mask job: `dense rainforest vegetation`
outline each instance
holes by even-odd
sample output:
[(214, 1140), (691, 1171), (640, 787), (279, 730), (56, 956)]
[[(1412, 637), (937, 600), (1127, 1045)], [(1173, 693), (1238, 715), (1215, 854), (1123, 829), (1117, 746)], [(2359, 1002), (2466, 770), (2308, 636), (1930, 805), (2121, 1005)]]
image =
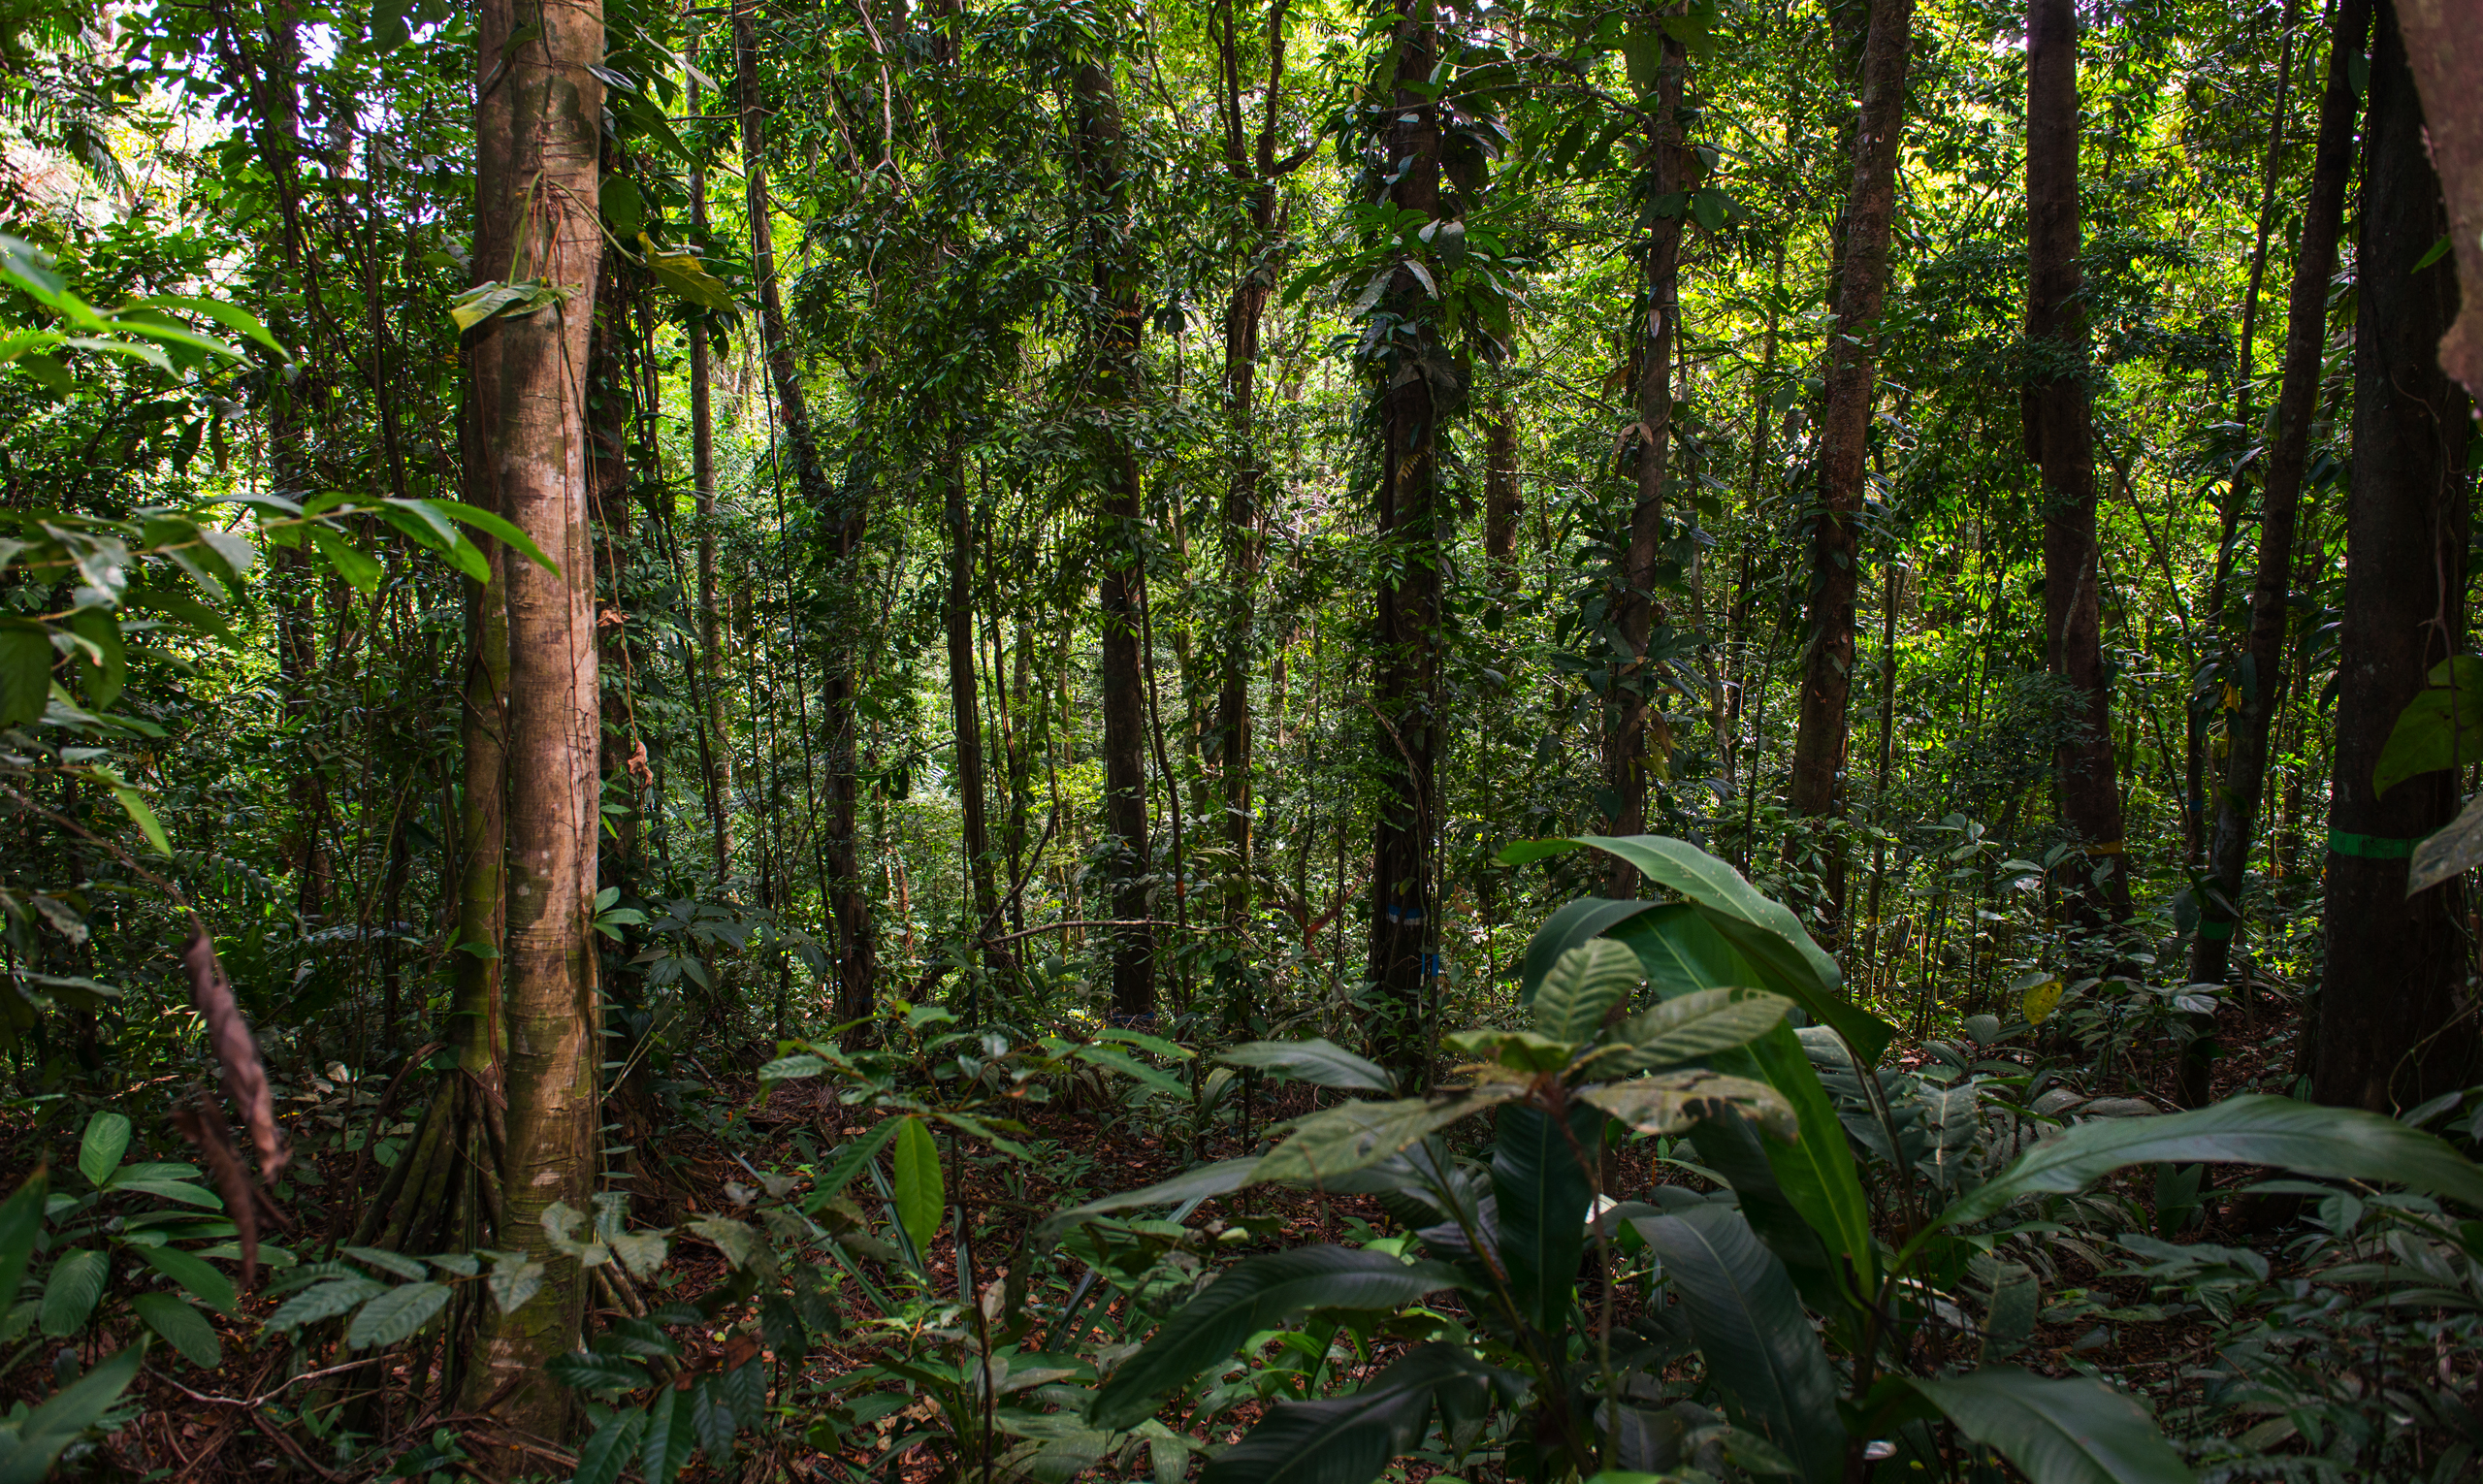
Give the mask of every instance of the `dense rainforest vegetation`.
[(2469, 629), (2483, 361), (2483, 10), (2471, 0), (12, 0), (0, 37), (0, 1480), (1070, 1481), (1233, 1484), (2468, 1480), (2483, 1468), (2483, 658)]

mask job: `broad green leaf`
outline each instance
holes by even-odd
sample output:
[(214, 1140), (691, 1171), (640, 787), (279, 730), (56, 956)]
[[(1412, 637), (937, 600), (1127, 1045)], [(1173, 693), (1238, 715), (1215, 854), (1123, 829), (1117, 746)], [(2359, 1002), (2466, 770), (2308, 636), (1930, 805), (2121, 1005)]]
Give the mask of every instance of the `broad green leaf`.
[(1379, 1476), (1392, 1460), (1421, 1445), (1438, 1392), (1449, 1386), (1477, 1390), (1487, 1386), (1494, 1371), (1455, 1344), (1432, 1343), (1415, 1348), (1345, 1396), (1314, 1402), (1281, 1403), (1272, 1407), (1244, 1437), (1216, 1456), (1206, 1468), (1200, 1484), (1366, 1484)]
[(147, 1293), (137, 1296), (131, 1304), (141, 1318), (195, 1367), (210, 1371), (222, 1363), (221, 1342), (212, 1326), (197, 1307), (168, 1293)]
[[(729, 312), (735, 307), (729, 290), (723, 282), (707, 273), (696, 254), (686, 251), (660, 251), (650, 249), (647, 262), (660, 287), (672, 296), (699, 307), (718, 312)], [(639, 240), (643, 243), (648, 241), (642, 233)]]
[(375, 592), (383, 573), (381, 565), (352, 541), (323, 524), (314, 524), (308, 528), (309, 539), (339, 575), (356, 590), (367, 595)]
[(1544, 977), (1564, 953), (1608, 932), (1630, 918), (1657, 908), (1656, 902), (1619, 901), (1589, 897), (1572, 900), (1554, 912), (1532, 935), (1521, 965), (1520, 1005), (1531, 1004)]
[(1206, 1165), (1153, 1185), (1112, 1195), (1053, 1213), (1038, 1226), (1034, 1239), (1039, 1247), (1055, 1240), (1059, 1234), (1087, 1219), (1125, 1210), (1180, 1204), (1238, 1191), (1257, 1182), (1254, 1172), (1261, 1161), (1254, 1156)]
[(1186, 1101), (1190, 1093), (1190, 1087), (1179, 1079), (1142, 1061), (1130, 1051), (1118, 1046), (1100, 1044), (1079, 1046), (1074, 1053), (1077, 1058), (1092, 1065), (1120, 1073), (1167, 1096)]
[(419, 1280), (425, 1277), (427, 1269), (420, 1259), (384, 1249), (355, 1246), (348, 1246), (341, 1249), (343, 1255), (362, 1264), (408, 1280)]
[(629, 1392), (641, 1389), (649, 1384), (649, 1375), (642, 1363), (627, 1356), (578, 1350), (555, 1357), (545, 1365), (546, 1372), (562, 1385), (585, 1391)]
[(690, 1457), (695, 1443), (688, 1406), (682, 1404), (684, 1394), (675, 1387), (661, 1387), (646, 1412), (645, 1435), (639, 1450), (639, 1469), (646, 1484), (670, 1484)]
[(1392, 1076), (1376, 1064), (1322, 1039), (1294, 1042), (1262, 1041), (1242, 1044), (1220, 1052), (1217, 1059), (1232, 1065), (1260, 1069), (1318, 1085), (1394, 1095), (1398, 1087)]
[(597, 201), (602, 213), (618, 238), (627, 239), (637, 236), (645, 218), (645, 199), (637, 184), (626, 176), (615, 173), (604, 177), (600, 184)]
[(0, 726), (22, 725), (42, 717), (49, 694), (50, 672), (56, 654), (44, 628), (29, 621), (0, 618)]
[(2458, 876), (2483, 862), (2483, 793), (2476, 794), (2449, 823), (2422, 840), (2416, 847), (2409, 865), (2406, 892), (2407, 897)]
[(2194, 1475), (2166, 1441), (2145, 1408), (2127, 1395), (2089, 1378), (2047, 1379), (2015, 1368), (1997, 1366), (1948, 1377), (1913, 1379), (1914, 1388), (1934, 1403), (1964, 1436), (1997, 1449), (2034, 1484), (2189, 1484)]
[(0, 1433), (0, 1484), (42, 1484), (57, 1457), (105, 1415), (137, 1378), (145, 1347), (143, 1340), (123, 1347), (79, 1379), (48, 1398), (19, 1424), (14, 1440)]
[(1688, 842), (1661, 836), (1645, 835), (1621, 838), (1588, 836), (1564, 841), (1536, 841), (1503, 850), (1500, 860), (1518, 864), (1572, 847), (1591, 847), (1628, 862), (1653, 881), (1677, 892), (1761, 972), (1759, 986), (1784, 993), (1797, 1002), (1812, 1018), (1834, 1029), (1857, 1048), (1863, 1061), (1875, 1065), (1893, 1034), (1893, 1028), (1853, 1004), (1844, 994), (1841, 970), (1811, 939), (1790, 911), (1758, 891), (1725, 862)]
[[(1866, 1293), (1877, 1284), (1878, 1256), (1859, 1175), (1839, 1116), (1791, 1025), (1781, 1022), (1743, 1047), (1712, 1053), (1705, 1060), (1714, 1070), (1765, 1082), (1783, 1095), (1792, 1108), (1802, 1136), (1791, 1144), (1770, 1136), (1757, 1136), (1778, 1191), (1827, 1249), (1831, 1260), (1850, 1264)], [(1675, 905), (1630, 919), (1615, 930), (1638, 953), (1658, 993), (1668, 1000), (1698, 990), (1747, 984), (1750, 965), (1712, 923), (1690, 907)], [(1788, 1243), (1771, 1232), (1770, 1242), (1783, 1254)], [(1817, 1289), (1805, 1288), (1817, 1303)]]
[(168, 1246), (151, 1246), (133, 1244), (127, 1247), (159, 1273), (179, 1285), (204, 1305), (220, 1312), (232, 1313), (238, 1305), (238, 1296), (230, 1278), (201, 1258), (187, 1251)]
[(1733, 1421), (1797, 1461), (1812, 1484), (1832, 1484), (1842, 1477), (1847, 1439), (1836, 1418), (1836, 1380), (1784, 1265), (1757, 1238), (1739, 1211), (1713, 1205), (1632, 1223), (1663, 1263), (1663, 1272), (1689, 1319), (1711, 1377), (1725, 1390)]
[(1762, 1082), (1698, 1069), (1655, 1074), (1592, 1087), (1581, 1093), (1582, 1098), (1640, 1133), (1669, 1135), (1685, 1132), (1692, 1124), (1736, 1113), (1781, 1139), (1791, 1141), (1798, 1137), (1798, 1125), (1791, 1106), (1774, 1088)]
[(2427, 688), (2419, 692), (2400, 715), (2376, 761), (2372, 783), (2376, 794), (2383, 795), (2407, 778), (2483, 760), (2483, 658), (2463, 654), (2433, 667)]
[(83, 1133), (79, 1158), (80, 1173), (93, 1185), (102, 1186), (118, 1167), (132, 1138), (132, 1124), (126, 1116), (114, 1112), (106, 1111), (93, 1113)]
[(2041, 1143), (1942, 1214), (1943, 1223), (1974, 1220), (1992, 1215), (2020, 1194), (2074, 1192), (2129, 1164), (2224, 1162), (2273, 1166), (2310, 1176), (2400, 1184), (2483, 1210), (2483, 1170), (2431, 1135), (2368, 1111), (2323, 1107), (2272, 1095), (2245, 1095), (2196, 1111), (2145, 1118), (2097, 1118)]
[(132, 307), (159, 308), (200, 314), (236, 333), (257, 341), (284, 359), (292, 359), (266, 326), (254, 315), (237, 306), (203, 298), (187, 296), (151, 296)]
[(346, 1345), (354, 1349), (393, 1344), (412, 1336), (446, 1305), (453, 1291), (445, 1285), (427, 1281), (396, 1287), (372, 1299), (357, 1312), (346, 1333)]
[(1291, 1134), (1258, 1162), (1253, 1174), (1254, 1180), (1314, 1185), (1383, 1161), (1436, 1131), (1523, 1093), (1525, 1088), (1511, 1083), (1492, 1083), (1433, 1097), (1376, 1102), (1347, 1102), (1298, 1119)]
[(421, 501), (438, 514), (482, 531), (487, 534), (503, 542), (539, 566), (556, 575), (560, 569), (533, 539), (523, 531), (499, 513), (454, 500), (435, 499)]
[(1573, 1043), (1593, 1038), (1609, 1010), (1625, 1002), (1641, 982), (1644, 974), (1633, 953), (1625, 945), (1600, 936), (1563, 953), (1537, 987), (1532, 1006), (1536, 1030), (1553, 1040)]
[(154, 613), (183, 625), (203, 635), (217, 639), (229, 648), (237, 645), (238, 639), (229, 622), (212, 608), (184, 593), (162, 589), (133, 589), (124, 594), (124, 605), (135, 610)]
[(111, 791), (123, 811), (138, 826), (157, 853), (169, 858), (173, 854), (169, 838), (160, 822), (137, 789), (126, 785), (113, 787)]
[(520, 1253), (499, 1258), (485, 1282), (498, 1312), (506, 1314), (520, 1307), (539, 1292), (545, 1280), (546, 1265)]
[(1310, 1308), (1389, 1309), (1461, 1283), (1454, 1270), (1435, 1263), (1406, 1264), (1385, 1253), (1323, 1244), (1250, 1257), (1222, 1274), (1167, 1321), (1140, 1351), (1126, 1359), (1097, 1392), (1089, 1409), (1089, 1420), (1098, 1427), (1124, 1431), (1154, 1413), (1161, 1397), (1184, 1385), (1209, 1366), (1230, 1357), (1251, 1334), (1278, 1327)]
[(729, 1461), (736, 1429), (735, 1411), (725, 1400), (717, 1380), (710, 1376), (701, 1380), (691, 1393), (690, 1429), (699, 1447), (705, 1454), (710, 1465), (720, 1469)]
[(44, 1224), (48, 1194), (47, 1173), (39, 1167), (0, 1207), (0, 1312), (14, 1305), (38, 1237)]
[(1572, 1302), (1577, 1267), (1584, 1248), (1586, 1219), (1593, 1190), (1592, 1166), (1599, 1156), (1603, 1113), (1582, 1102), (1570, 1105), (1565, 1119), (1558, 1121), (1532, 1106), (1508, 1106), (1498, 1115), (1491, 1177), (1497, 1204), (1499, 1256), (1521, 1319), (1548, 1334), (1560, 1334)]
[(646, 1424), (646, 1412), (626, 1408), (615, 1413), (580, 1447), (577, 1468), (568, 1484), (615, 1484), (635, 1455)]
[(109, 710), (123, 691), (127, 672), (127, 647), (116, 617), (99, 608), (86, 608), (71, 615), (64, 625), (92, 650), (92, 657), (86, 657), (81, 649), (81, 661), (73, 665), (88, 704), (97, 711)]
[(895, 1201), (900, 1223), (919, 1250), (925, 1250), (940, 1227), (945, 1203), (943, 1175), (936, 1140), (921, 1117), (906, 1117), (896, 1134), (893, 1157)]
[(1449, 1034), (1443, 1041), (1455, 1052), (1527, 1076), (1567, 1067), (1580, 1048), (1577, 1043), (1554, 1039), (1530, 1030), (1483, 1029)]
[(101, 1296), (110, 1266), (104, 1251), (79, 1248), (62, 1255), (53, 1266), (42, 1299), (41, 1323), (44, 1334), (54, 1339), (71, 1337), (83, 1328)]
[(268, 1329), (280, 1331), (299, 1328), (340, 1315), (387, 1290), (385, 1285), (371, 1279), (357, 1276), (331, 1278), (295, 1295), (265, 1321)]
[(1749, 1043), (1783, 1021), (1791, 1001), (1764, 991), (1740, 987), (1696, 989), (1662, 1001), (1624, 1022), (1612, 1038), (1634, 1048), (1640, 1065), (1661, 1066), (1692, 1061)]

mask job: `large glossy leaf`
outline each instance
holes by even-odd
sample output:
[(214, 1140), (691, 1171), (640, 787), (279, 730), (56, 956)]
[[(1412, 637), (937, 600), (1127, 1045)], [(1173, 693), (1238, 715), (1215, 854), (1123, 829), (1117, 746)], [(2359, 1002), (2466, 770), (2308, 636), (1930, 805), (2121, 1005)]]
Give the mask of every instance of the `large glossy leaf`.
[(1396, 1457), (1421, 1444), (1437, 1394), (1443, 1387), (1483, 1388), (1492, 1370), (1454, 1344), (1433, 1343), (1415, 1348), (1349, 1395), (1329, 1400), (1276, 1404), (1244, 1438), (1220, 1454), (1206, 1468), (1201, 1484), (1370, 1484)]
[(14, 1438), (0, 1434), (0, 1484), (42, 1484), (57, 1456), (101, 1419), (137, 1377), (145, 1348), (143, 1342), (129, 1344), (36, 1407), (20, 1424)]
[(239, 1298), (234, 1291), (234, 1282), (200, 1258), (168, 1245), (132, 1245), (131, 1249), (150, 1267), (190, 1291), (191, 1297), (217, 1312), (233, 1312)]
[(1299, 1121), (1288, 1138), (1259, 1161), (1252, 1175), (1256, 1180), (1316, 1185), (1385, 1160), (1435, 1132), (1522, 1093), (1524, 1088), (1511, 1083), (1488, 1083), (1440, 1096), (1381, 1102), (1349, 1102), (1315, 1113)]
[(1404, 1305), (1462, 1281), (1454, 1270), (1435, 1263), (1407, 1264), (1386, 1253), (1323, 1244), (1249, 1258), (1217, 1277), (1179, 1310), (1099, 1389), (1090, 1408), (1090, 1420), (1098, 1427), (1124, 1431), (1151, 1414), (1162, 1398), (1211, 1365), (1230, 1357), (1252, 1333), (1274, 1328), (1311, 1308), (1385, 1309)]
[(944, 1207), (944, 1184), (938, 1148), (925, 1121), (919, 1117), (905, 1118), (896, 1137), (893, 1155), (895, 1204), (901, 1224), (919, 1251), (927, 1249), (940, 1225)]
[(2155, 1117), (2094, 1119), (2043, 1142), (1942, 1214), (1945, 1221), (1967, 1221), (1991, 1215), (2020, 1194), (2077, 1191), (2123, 1166), (2138, 1163), (2233, 1162), (2275, 1166), (2306, 1175), (2400, 1184), (2483, 1210), (2483, 1170), (2430, 1134), (2369, 1112), (2322, 1107), (2270, 1095), (2245, 1095), (2191, 1112)]
[(2149, 1413), (2132, 1398), (2089, 1378), (2047, 1379), (2013, 1367), (1986, 1368), (1951, 1377), (1913, 1380), (1914, 1387), (1942, 1410), (1962, 1436), (1997, 1449), (2034, 1484), (2190, 1484), (2192, 1473), (2162, 1436)]
[(2376, 762), (2372, 782), (2375, 794), (2382, 795), (2406, 778), (2483, 760), (2483, 658), (2459, 655), (2433, 667), (2426, 690), (2417, 693), (2397, 720)]
[(220, 1341), (211, 1324), (200, 1310), (174, 1295), (159, 1292), (137, 1295), (131, 1304), (138, 1316), (193, 1365), (205, 1371), (219, 1367), (222, 1357)]
[(1736, 1113), (1784, 1139), (1795, 1139), (1799, 1130), (1790, 1105), (1773, 1087), (1761, 1082), (1695, 1068), (1656, 1074), (1588, 1088), (1582, 1098), (1640, 1133), (1670, 1135), (1683, 1132), (1697, 1122)]
[(101, 1186), (118, 1167), (131, 1140), (133, 1130), (129, 1119), (118, 1113), (104, 1111), (95, 1113), (88, 1121), (82, 1138), (79, 1158), (80, 1173), (92, 1184)]
[(15, 1307), (18, 1288), (44, 1222), (48, 1194), (47, 1173), (39, 1167), (0, 1208), (0, 1306)]
[(43, 1334), (55, 1339), (70, 1337), (83, 1328), (103, 1291), (110, 1263), (104, 1251), (78, 1248), (61, 1256), (54, 1264), (45, 1287), (40, 1313)]
[(1582, 1101), (1571, 1106), (1565, 1120), (1557, 1120), (1532, 1106), (1509, 1107), (1499, 1113), (1491, 1174), (1497, 1204), (1499, 1249), (1520, 1318), (1548, 1334), (1560, 1332), (1568, 1312), (1585, 1237), (1585, 1221), (1593, 1191), (1592, 1163), (1598, 1158), (1604, 1113)]
[(1326, 1086), (1394, 1095), (1398, 1087), (1393, 1078), (1379, 1066), (1322, 1038), (1296, 1042), (1262, 1041), (1241, 1044), (1220, 1053), (1217, 1059), (1233, 1065), (1274, 1072), (1278, 1075)]
[(1831, 1484), (1842, 1476), (1847, 1442), (1835, 1409), (1837, 1383), (1785, 1266), (1757, 1238), (1740, 1212), (1717, 1205), (1669, 1215), (1638, 1219), (1632, 1223), (1657, 1253), (1689, 1319), (1712, 1378), (1724, 1389), (1736, 1425), (1757, 1434), (1799, 1465), (1813, 1484)]
[(1792, 913), (1755, 888), (1726, 862), (1685, 841), (1662, 836), (1643, 835), (1530, 842), (1502, 851), (1501, 861), (1516, 864), (1578, 846), (1600, 850), (1634, 866), (1649, 879), (1677, 892), (1761, 972), (1757, 986), (1779, 991), (1797, 1001), (1814, 1019), (1835, 1029), (1858, 1048), (1864, 1060), (1875, 1064), (1893, 1035), (1892, 1027), (1847, 1000), (1838, 965), (1812, 941)]
[[(1877, 1251), (1859, 1174), (1833, 1104), (1792, 1027), (1781, 1022), (1743, 1047), (1711, 1053), (1704, 1060), (1714, 1070), (1768, 1083), (1791, 1105), (1802, 1137), (1791, 1143), (1764, 1135), (1758, 1139), (1781, 1196), (1825, 1245), (1830, 1263), (1846, 1263), (1866, 1292), (1877, 1283)], [(1747, 962), (1708, 920), (1686, 906), (1674, 905), (1628, 919), (1615, 931), (1647, 965), (1650, 983), (1668, 1001), (1693, 992), (1746, 984)], [(1771, 1229), (1769, 1244), (1791, 1261), (1797, 1261), (1789, 1242)], [(1816, 1287), (1806, 1285), (1805, 1293), (1819, 1303)]]
[(1092, 1217), (1159, 1206), (1173, 1206), (1241, 1190), (1258, 1182), (1254, 1173), (1262, 1160), (1249, 1157), (1202, 1166), (1149, 1186), (1111, 1195), (1055, 1212), (1039, 1225), (1034, 1236), (1038, 1244), (1048, 1243), (1072, 1227)]
[(1555, 911), (1533, 934), (1522, 961), (1520, 1004), (1530, 1004), (1542, 981), (1563, 953), (1606, 933), (1632, 916), (1654, 909), (1656, 903), (1585, 897), (1572, 900)]
[(1635, 1048), (1635, 1063), (1652, 1067), (1689, 1062), (1749, 1043), (1783, 1021), (1791, 1002), (1783, 996), (1740, 986), (1693, 990), (1662, 1001), (1624, 1022), (1613, 1039)]
[(1532, 1005), (1537, 1031), (1557, 1042), (1575, 1043), (1593, 1038), (1610, 1010), (1625, 1002), (1644, 978), (1634, 954), (1625, 946), (1607, 938), (1596, 938), (1564, 952), (1539, 984)]
[(1806, 1305), (1840, 1326), (1852, 1326), (1860, 1315), (1822, 1239), (1786, 1195), (1769, 1161), (1768, 1149), (1756, 1126), (1737, 1118), (1703, 1121), (1689, 1134), (1699, 1162), (1719, 1175), (1732, 1187), (1741, 1210), (1762, 1242), (1784, 1262)]

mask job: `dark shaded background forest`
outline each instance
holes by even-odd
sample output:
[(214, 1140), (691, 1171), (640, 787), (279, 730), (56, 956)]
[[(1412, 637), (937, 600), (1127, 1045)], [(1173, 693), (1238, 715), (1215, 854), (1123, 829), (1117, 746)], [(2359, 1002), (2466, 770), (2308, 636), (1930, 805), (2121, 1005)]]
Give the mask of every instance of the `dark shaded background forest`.
[(2483, 314), (2483, 14), (2453, 0), (1824, 5), (1021, 0), (66, 5), (31, 0), (0, 16), (0, 1007), (9, 1199), (0, 1219), (0, 1477), (403, 1477), (1301, 1480), (2470, 1478), (2483, 1456), (2483, 1075), (2469, 869), (2483, 862), (2483, 671), (2467, 629)]

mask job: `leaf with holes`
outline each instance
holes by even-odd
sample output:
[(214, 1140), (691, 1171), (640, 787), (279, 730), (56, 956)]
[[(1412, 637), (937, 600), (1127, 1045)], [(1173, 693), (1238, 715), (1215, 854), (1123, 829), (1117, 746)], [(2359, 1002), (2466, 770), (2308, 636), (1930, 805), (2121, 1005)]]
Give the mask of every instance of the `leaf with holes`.
[(1698, 1122), (1737, 1113), (1787, 1142), (1798, 1139), (1799, 1126), (1790, 1102), (1764, 1082), (1699, 1070), (1661, 1073), (1588, 1088), (1581, 1096), (1640, 1134), (1677, 1135)]

